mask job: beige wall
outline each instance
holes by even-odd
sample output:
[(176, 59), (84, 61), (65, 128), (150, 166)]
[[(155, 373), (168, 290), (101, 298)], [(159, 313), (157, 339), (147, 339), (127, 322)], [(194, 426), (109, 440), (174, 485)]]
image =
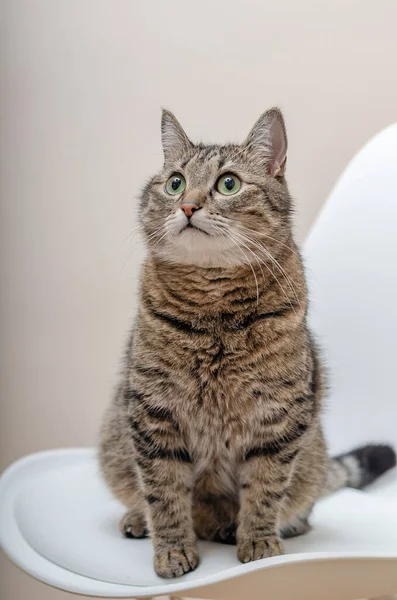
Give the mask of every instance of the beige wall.
[[(393, 0), (296, 0), (269, 2), (262, 0), (140, 0), (2, 0), (0, 21), (1, 209), (1, 395), (0, 460), (2, 468), (25, 453), (54, 446), (92, 445), (95, 441), (99, 420), (115, 380), (120, 347), (133, 311), (137, 269), (143, 250), (126, 238), (135, 226), (136, 196), (144, 180), (161, 162), (159, 131), (160, 105), (173, 109), (193, 139), (218, 140), (241, 139), (263, 109), (278, 103), (285, 111), (290, 136), (289, 179), (298, 205), (297, 228), (301, 240), (343, 166), (361, 145), (379, 129), (397, 119), (397, 3)], [(2, 559), (1, 600), (54, 598), (61, 594), (30, 581)]]

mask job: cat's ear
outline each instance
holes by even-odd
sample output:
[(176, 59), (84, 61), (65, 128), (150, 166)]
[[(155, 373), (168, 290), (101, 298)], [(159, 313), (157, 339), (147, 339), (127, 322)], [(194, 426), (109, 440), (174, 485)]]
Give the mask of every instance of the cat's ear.
[(162, 114), (161, 127), (162, 141), (165, 163), (172, 162), (188, 154), (194, 146), (187, 136), (182, 127), (174, 115), (170, 111), (163, 109)]
[(267, 170), (270, 175), (275, 177), (283, 175), (286, 167), (287, 143), (287, 138), (285, 125), (283, 116), (281, 112), (278, 108), (271, 108), (261, 115), (250, 132), (244, 144), (254, 155), (257, 160), (265, 165)]

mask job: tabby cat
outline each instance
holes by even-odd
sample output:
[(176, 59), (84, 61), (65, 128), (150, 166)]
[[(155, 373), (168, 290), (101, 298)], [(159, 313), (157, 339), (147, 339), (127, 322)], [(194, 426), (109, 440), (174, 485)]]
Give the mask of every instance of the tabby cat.
[(301, 257), (291, 235), (291, 200), (285, 178), (287, 139), (282, 113), (275, 107), (262, 114), (243, 144), (213, 145), (193, 144), (171, 112), (162, 112), (162, 140), (165, 159), (162, 171), (151, 179), (141, 194), (140, 223), (148, 249), (141, 280), (139, 311), (128, 343), (121, 382), (102, 425), (99, 455), (103, 475), (114, 494), (128, 509), (119, 526), (126, 537), (140, 538), (151, 534), (154, 550), (154, 569), (159, 576), (168, 578), (182, 575), (198, 566), (197, 538), (237, 544), (237, 556), (243, 563), (283, 553), (282, 538), (302, 534), (309, 529), (308, 517), (319, 496), (344, 486), (363, 487), (396, 463), (395, 452), (388, 446), (367, 446), (333, 459), (328, 458), (320, 421), (325, 386), (323, 369), (307, 324), (307, 291)]

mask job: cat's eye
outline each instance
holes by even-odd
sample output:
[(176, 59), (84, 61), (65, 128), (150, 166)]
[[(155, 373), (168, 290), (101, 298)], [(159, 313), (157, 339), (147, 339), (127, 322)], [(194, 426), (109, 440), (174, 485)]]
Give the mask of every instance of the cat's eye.
[(240, 190), (241, 186), (241, 181), (234, 174), (228, 173), (220, 178), (217, 183), (217, 189), (221, 194), (226, 195), (232, 195), (236, 193)]
[(172, 195), (176, 195), (180, 194), (185, 190), (186, 184), (185, 178), (180, 173), (174, 173), (167, 181), (165, 186), (165, 190), (168, 194)]

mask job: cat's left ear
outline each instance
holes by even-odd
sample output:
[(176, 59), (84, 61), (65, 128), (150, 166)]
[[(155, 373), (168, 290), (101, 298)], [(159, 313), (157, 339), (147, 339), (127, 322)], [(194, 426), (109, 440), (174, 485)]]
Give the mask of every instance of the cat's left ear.
[(270, 109), (261, 115), (250, 132), (244, 144), (254, 155), (258, 161), (263, 163), (270, 175), (274, 177), (284, 175), (286, 165), (287, 151), (287, 138), (285, 125), (283, 116), (280, 110), (276, 107)]
[(171, 163), (189, 154), (193, 146), (182, 127), (172, 112), (164, 109), (163, 108), (161, 125), (162, 141), (165, 163)]

